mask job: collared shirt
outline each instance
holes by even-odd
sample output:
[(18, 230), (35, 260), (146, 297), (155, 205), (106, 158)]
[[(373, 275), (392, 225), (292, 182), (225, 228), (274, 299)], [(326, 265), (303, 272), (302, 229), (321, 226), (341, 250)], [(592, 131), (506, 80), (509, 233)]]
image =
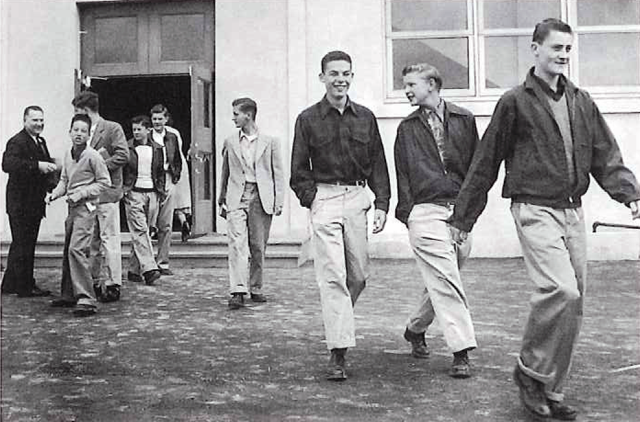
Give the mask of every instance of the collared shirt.
[(246, 182), (256, 183), (255, 158), (257, 144), (257, 140), (259, 135), (258, 132), (250, 136), (241, 130), (239, 133), (239, 141), (242, 153), (243, 164)]
[(441, 98), (435, 110), (431, 110), (426, 107), (423, 107), (423, 111), (426, 115), (428, 124), (430, 128), (437, 146), (440, 157), (443, 164), (446, 169), (445, 162), (446, 153), (445, 142), (444, 109), (444, 102)]
[(296, 122), (292, 156), (290, 184), (303, 206), (309, 207), (315, 197), (317, 183), (350, 183), (366, 180), (376, 197), (375, 208), (387, 211), (389, 206), (390, 188), (388, 170), (383, 146), (375, 116), (370, 110), (348, 99), (345, 108), (342, 113), (332, 106), (325, 96), (322, 100), (302, 112)]
[(152, 132), (152, 140), (154, 141), (163, 147), (164, 151), (164, 160), (165, 158), (164, 167), (165, 171), (169, 170), (169, 165), (168, 156), (165, 143), (164, 138), (167, 132), (166, 129), (162, 129), (164, 130), (160, 133), (154, 130)]
[(546, 81), (539, 77), (532, 71), (531, 75), (533, 79), (547, 95), (557, 102), (564, 96), (566, 85), (566, 79), (563, 74), (559, 76), (555, 92), (551, 88)]

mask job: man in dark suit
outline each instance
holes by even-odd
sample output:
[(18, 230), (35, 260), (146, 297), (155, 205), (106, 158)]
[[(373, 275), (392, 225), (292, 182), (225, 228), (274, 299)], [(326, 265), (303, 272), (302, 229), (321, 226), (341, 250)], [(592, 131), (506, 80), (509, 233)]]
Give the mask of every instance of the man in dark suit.
[(53, 188), (55, 181), (53, 177), (58, 168), (51, 158), (44, 139), (40, 136), (44, 127), (44, 114), (41, 107), (33, 105), (26, 108), (23, 115), (24, 129), (12, 137), (7, 143), (2, 162), (2, 168), (9, 176), (6, 193), (6, 209), (9, 219), (12, 240), (7, 260), (7, 268), (2, 281), (2, 294), (10, 294), (17, 293), (19, 297), (48, 296), (49, 292), (36, 286), (33, 274), (35, 248), (41, 221), (45, 214), (45, 194)]

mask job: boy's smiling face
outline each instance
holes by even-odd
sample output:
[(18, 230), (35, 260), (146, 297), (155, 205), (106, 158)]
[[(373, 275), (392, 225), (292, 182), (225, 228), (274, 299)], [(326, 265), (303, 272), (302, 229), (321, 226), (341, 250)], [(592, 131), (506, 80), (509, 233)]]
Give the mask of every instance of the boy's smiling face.
[(82, 146), (86, 144), (89, 139), (90, 131), (90, 127), (86, 122), (82, 121), (75, 121), (71, 127), (70, 131), (70, 135), (72, 142), (74, 146)]

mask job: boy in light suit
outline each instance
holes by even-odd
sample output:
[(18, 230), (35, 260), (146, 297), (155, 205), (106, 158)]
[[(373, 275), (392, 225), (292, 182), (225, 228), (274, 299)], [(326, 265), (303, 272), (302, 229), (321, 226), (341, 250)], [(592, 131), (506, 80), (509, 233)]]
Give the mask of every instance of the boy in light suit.
[(257, 105), (251, 98), (240, 98), (232, 101), (233, 113), (233, 120), (239, 132), (227, 138), (224, 142), (222, 172), (221, 176), (222, 186), (219, 202), (222, 216), (226, 218), (228, 223), (230, 292), (232, 297), (229, 301), (229, 309), (237, 309), (244, 306), (244, 295), (250, 293), (251, 300), (255, 302), (266, 302), (266, 297), (262, 294), (264, 258), (273, 214), (280, 215), (283, 208), (284, 182), (279, 144), (277, 139), (260, 133), (256, 124)]

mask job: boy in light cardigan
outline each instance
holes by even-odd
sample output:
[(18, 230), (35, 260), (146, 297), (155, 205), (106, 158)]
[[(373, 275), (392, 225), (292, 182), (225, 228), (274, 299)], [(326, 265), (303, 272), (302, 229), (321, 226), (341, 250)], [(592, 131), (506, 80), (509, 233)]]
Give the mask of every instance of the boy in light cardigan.
[(94, 225), (97, 201), (100, 193), (109, 187), (111, 183), (108, 169), (101, 155), (87, 144), (90, 136), (91, 120), (87, 115), (76, 114), (71, 121), (70, 136), (72, 143), (72, 148), (66, 152), (60, 180), (57, 186), (47, 199), (47, 204), (65, 195), (69, 210), (65, 225), (65, 239), (61, 288), (61, 297), (52, 301), (51, 305), (55, 307), (75, 307), (73, 313), (77, 316), (90, 316), (97, 312), (96, 294), (92, 287), (92, 279), (89, 264), (89, 251)]

